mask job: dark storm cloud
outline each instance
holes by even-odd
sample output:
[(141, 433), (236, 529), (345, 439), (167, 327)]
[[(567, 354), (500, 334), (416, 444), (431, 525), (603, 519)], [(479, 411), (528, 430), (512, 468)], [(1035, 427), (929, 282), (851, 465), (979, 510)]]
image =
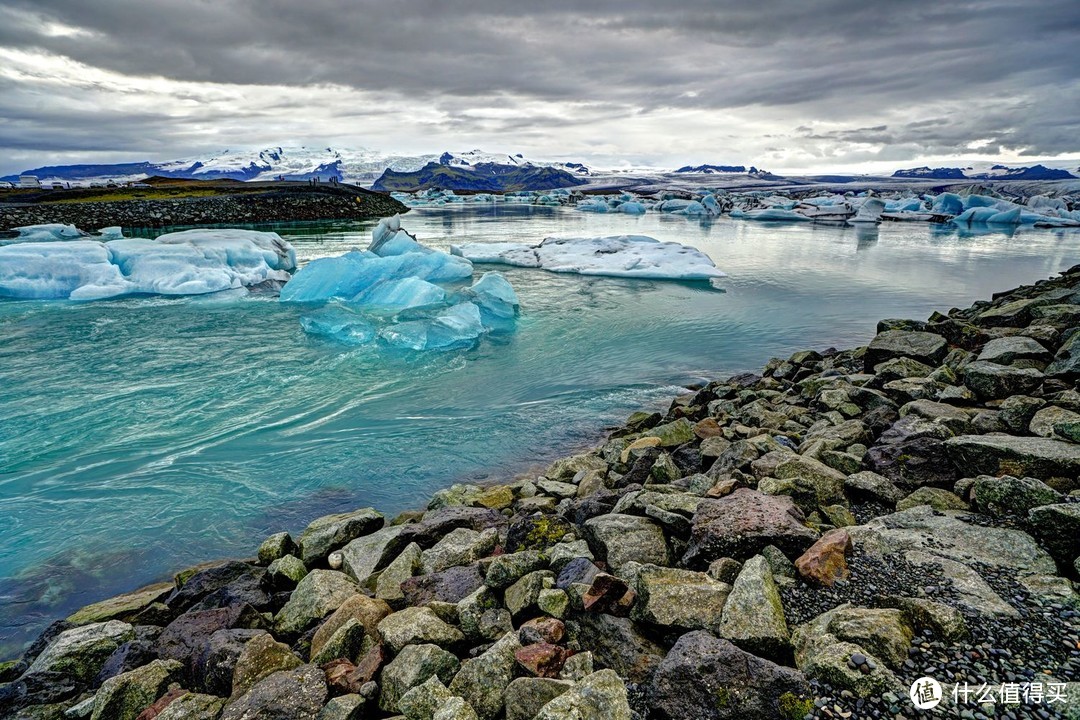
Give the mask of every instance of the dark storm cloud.
[[(46, 52), (128, 76), (155, 76), (196, 83), (306, 87), (321, 84), (372, 92), (443, 110), (449, 128), (491, 132), (554, 131), (575, 125), (578, 116), (536, 110), (528, 117), (476, 119), (466, 111), (474, 104), (569, 103), (592, 101), (605, 108), (589, 117), (646, 116), (675, 110), (726, 111), (751, 108), (769, 127), (809, 142), (898, 144), (923, 152), (956, 151), (972, 141), (988, 139), (1035, 154), (1080, 150), (1075, 46), (1080, 32), (1080, 4), (1076, 0), (932, 2), (928, 0), (882, 3), (853, 0), (788, 1), (688, 0), (671, 4), (633, 0), (515, 2), (484, 0), (451, 3), (434, 0), (191, 0), (0, 0), (0, 47)], [(854, 116), (872, 120), (864, 127), (820, 132), (812, 124), (841, 123)], [(963, 117), (941, 117), (940, 105), (947, 101), (957, 113), (969, 108)], [(0, 98), (0, 120), (10, 112), (6, 98)], [(0, 147), (11, 130), (0, 122)], [(148, 119), (147, 131), (157, 131), (159, 119)]]

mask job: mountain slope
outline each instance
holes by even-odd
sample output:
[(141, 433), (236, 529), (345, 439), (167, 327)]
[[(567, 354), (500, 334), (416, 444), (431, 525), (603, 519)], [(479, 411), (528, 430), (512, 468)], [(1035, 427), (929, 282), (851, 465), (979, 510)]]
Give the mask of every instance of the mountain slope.
[(459, 166), (432, 162), (417, 171), (403, 172), (387, 169), (371, 188), (378, 191), (401, 191), (405, 192), (435, 188), (465, 191), (508, 192), (527, 190), (545, 190), (583, 184), (587, 181), (564, 170), (552, 167), (498, 165), (493, 163), (481, 163), (474, 166)]

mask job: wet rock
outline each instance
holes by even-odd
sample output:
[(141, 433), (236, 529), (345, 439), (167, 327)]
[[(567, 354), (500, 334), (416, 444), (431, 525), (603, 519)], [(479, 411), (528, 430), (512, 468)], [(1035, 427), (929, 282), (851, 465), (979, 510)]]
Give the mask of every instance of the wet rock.
[(370, 507), (352, 512), (326, 516), (315, 520), (303, 531), (299, 540), (300, 558), (309, 566), (321, 562), (333, 551), (342, 548), (356, 538), (372, 533), (382, 528), (385, 521), (384, 516)]
[(307, 568), (300, 559), (292, 555), (286, 555), (272, 561), (267, 568), (266, 577), (271, 586), (276, 589), (293, 589), (308, 573)]
[(634, 622), (627, 618), (598, 613), (573, 613), (566, 621), (568, 647), (578, 652), (590, 651), (599, 665), (611, 668), (631, 682), (644, 682), (666, 654), (665, 650), (644, 635)]
[(967, 509), (967, 503), (951, 492), (938, 488), (920, 487), (897, 503), (896, 509), (900, 511), (921, 505), (928, 505), (936, 510), (962, 510)]
[(785, 496), (768, 496), (746, 488), (739, 488), (727, 497), (702, 502), (694, 517), (691, 541), (682, 562), (689, 567), (704, 567), (713, 560), (723, 557), (746, 559), (758, 553), (767, 545), (775, 545), (790, 557), (798, 556), (817, 539), (818, 534), (803, 523), (803, 517), (790, 498)]
[(801, 576), (810, 581), (830, 587), (838, 580), (846, 580), (849, 575), (846, 557), (853, 551), (852, 541), (848, 532), (842, 529), (836, 529), (825, 534), (795, 561), (795, 566)]
[(174, 611), (183, 612), (193, 607), (203, 598), (235, 585), (244, 589), (257, 591), (266, 570), (242, 562), (230, 561), (193, 572), (165, 602)]
[(574, 478), (579, 472), (595, 470), (607, 472), (607, 463), (597, 455), (590, 453), (586, 453), (555, 461), (544, 473), (544, 477), (557, 481), (568, 481)]
[(1010, 476), (995, 477), (983, 475), (977, 478), (972, 488), (973, 505), (982, 512), (997, 516), (1012, 514), (1026, 516), (1028, 511), (1036, 507), (1060, 502), (1063, 496), (1042, 482), (1034, 478), (1018, 478)]
[(582, 720), (630, 720), (631, 716), (626, 687), (621, 678), (611, 670), (602, 670), (584, 678), (565, 693), (558, 696), (545, 705), (536, 716), (534, 720), (563, 720), (567, 718), (574, 718)]
[(506, 720), (533, 720), (542, 707), (555, 698), (565, 693), (573, 686), (572, 682), (538, 677), (522, 677), (514, 680), (507, 686), (505, 698)]
[(352, 620), (358, 621), (363, 627), (366, 635), (377, 641), (381, 638), (378, 629), (379, 623), (391, 613), (391, 609), (385, 601), (369, 598), (361, 593), (350, 597), (335, 610), (330, 616), (326, 618), (316, 631), (311, 640), (311, 654), (318, 654), (333, 635)]
[(1043, 384), (1044, 374), (1032, 368), (1016, 368), (983, 361), (975, 361), (964, 368), (964, 384), (984, 400), (1002, 399), (1014, 395), (1029, 395)]
[(402, 536), (413, 531), (413, 526), (397, 525), (383, 528), (352, 540), (341, 549), (343, 569), (359, 583), (366, 583), (372, 574), (386, 565), (408, 544)]
[(269, 633), (262, 633), (250, 639), (243, 647), (233, 667), (232, 678), (231, 695), (237, 697), (244, 694), (260, 680), (277, 671), (290, 670), (300, 667), (303, 663), (284, 643), (277, 642)]
[(730, 586), (715, 580), (705, 573), (650, 565), (640, 568), (637, 578), (637, 601), (633, 609), (632, 616), (635, 620), (661, 626), (689, 630), (717, 628), (721, 622), (721, 613), (732, 590)]
[(621, 568), (630, 562), (648, 564), (667, 565), (669, 561), (668, 550), (664, 534), (660, 526), (648, 519), (631, 515), (610, 514), (599, 516), (586, 521), (583, 529), (592, 550), (598, 557), (606, 558), (608, 565), (617, 572)]
[(433, 601), (456, 603), (473, 592), (485, 583), (477, 564), (451, 567), (444, 570), (430, 574), (412, 577), (399, 585), (407, 605), (425, 605)]
[(301, 633), (313, 623), (340, 607), (344, 602), (358, 593), (359, 589), (355, 581), (344, 573), (331, 570), (313, 570), (300, 581), (284, 607), (279, 611), (274, 620), (276, 631), (287, 635)]
[(715, 628), (716, 634), (733, 642), (741, 648), (756, 655), (778, 659), (785, 657), (789, 652), (789, 632), (780, 595), (765, 556), (758, 555), (745, 562), (723, 607), (719, 624)]
[(434, 510), (454, 506), (471, 506), (477, 504), (477, 499), (485, 492), (479, 485), (468, 483), (456, 483), (447, 488), (440, 489), (433, 494), (428, 504), (428, 509)]
[(404, 600), (404, 594), (401, 585), (421, 570), (422, 551), (419, 545), (415, 543), (409, 543), (401, 552), (380, 574), (376, 583), (375, 597), (390, 602), (396, 602)]
[(270, 536), (265, 539), (258, 549), (257, 554), (259, 563), (263, 565), (269, 565), (274, 561), (287, 555), (294, 555), (300, 550), (288, 532), (280, 532)]
[(802, 674), (743, 651), (727, 640), (717, 638), (703, 631), (696, 631), (681, 636), (658, 668), (647, 689), (647, 703), (655, 715), (666, 718), (699, 718), (703, 720), (732, 720), (781, 718), (781, 697), (800, 698), (809, 696), (810, 688)]
[(170, 583), (158, 583), (136, 591), (101, 601), (84, 607), (67, 618), (68, 622), (76, 626), (117, 620), (125, 622), (132, 622), (136, 616), (151, 604), (162, 601), (171, 594), (174, 586)]
[(400, 653), (406, 646), (416, 644), (432, 644), (440, 646), (452, 646), (464, 641), (464, 635), (457, 629), (441, 620), (429, 607), (409, 607), (388, 616), (378, 624), (378, 631), (383, 639), (395, 653)]
[(113, 620), (105, 622), (88, 624), (61, 632), (36, 658), (27, 670), (26, 675), (43, 675), (53, 673), (82, 682), (88, 682), (98, 675), (106, 661), (119, 646), (135, 637), (134, 627), (126, 623)]
[(444, 685), (450, 682), (458, 670), (460, 663), (454, 655), (434, 645), (426, 644), (405, 646), (394, 660), (383, 668), (381, 676), (381, 691), (379, 697), (379, 708), (387, 712), (398, 712), (398, 702), (409, 690), (422, 684), (432, 677), (436, 677)]
[(292, 670), (275, 672), (259, 681), (249, 691), (226, 706), (220, 720), (250, 720), (254, 718), (261, 720), (315, 720), (327, 699), (327, 688), (323, 672), (313, 665), (305, 665)]

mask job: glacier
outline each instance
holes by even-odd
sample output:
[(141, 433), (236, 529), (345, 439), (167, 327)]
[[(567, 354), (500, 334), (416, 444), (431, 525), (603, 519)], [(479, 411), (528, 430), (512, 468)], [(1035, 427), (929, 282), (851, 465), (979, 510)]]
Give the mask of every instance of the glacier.
[(673, 242), (661, 242), (651, 237), (638, 235), (574, 238), (548, 237), (538, 245), (514, 243), (466, 243), (451, 246), (451, 253), (476, 262), (502, 264), (543, 269), (554, 272), (633, 278), (679, 280), (704, 280), (725, 276), (707, 255), (697, 249)]
[(114, 227), (101, 239), (82, 234), (72, 236), (70, 226), (32, 226), (20, 229), (20, 237), (31, 240), (0, 246), (0, 297), (13, 299), (92, 300), (139, 294), (198, 295), (257, 285), (269, 281), (287, 282), (296, 266), (295, 250), (276, 233), (228, 229), (205, 229), (171, 233), (152, 239), (118, 237)]

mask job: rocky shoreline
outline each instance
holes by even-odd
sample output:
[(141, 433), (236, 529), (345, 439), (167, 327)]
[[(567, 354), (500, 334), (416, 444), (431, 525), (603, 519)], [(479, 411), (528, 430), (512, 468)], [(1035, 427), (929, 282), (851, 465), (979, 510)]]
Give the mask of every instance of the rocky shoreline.
[(409, 210), (403, 204), (386, 195), (344, 185), (323, 185), (308, 187), (298, 185), (287, 189), (176, 199), (133, 199), (99, 202), (51, 202), (32, 204), (0, 204), (0, 230), (33, 225), (60, 223), (90, 229), (114, 226), (129, 227), (157, 227), (214, 224), (247, 224), (325, 220), (365, 219), (386, 217)]
[[(963, 717), (1043, 718), (1080, 716), (1080, 606), (1073, 584), (1080, 568), (1080, 266), (1062, 274), (923, 321), (884, 320), (867, 348), (802, 352), (769, 362), (762, 371), (710, 383), (675, 399), (666, 413), (636, 413), (597, 450), (556, 461), (540, 475), (489, 486), (457, 485), (434, 494), (425, 510), (388, 518), (369, 508), (315, 520), (296, 539), (283, 532), (265, 539), (252, 559), (208, 564), (179, 573), (174, 580), (89, 606), (50, 627), (20, 659), (0, 666), (0, 716), (7, 718), (269, 719), (554, 720)], [(937, 680), (943, 700), (936, 710), (918, 711), (907, 692), (923, 676)]]

